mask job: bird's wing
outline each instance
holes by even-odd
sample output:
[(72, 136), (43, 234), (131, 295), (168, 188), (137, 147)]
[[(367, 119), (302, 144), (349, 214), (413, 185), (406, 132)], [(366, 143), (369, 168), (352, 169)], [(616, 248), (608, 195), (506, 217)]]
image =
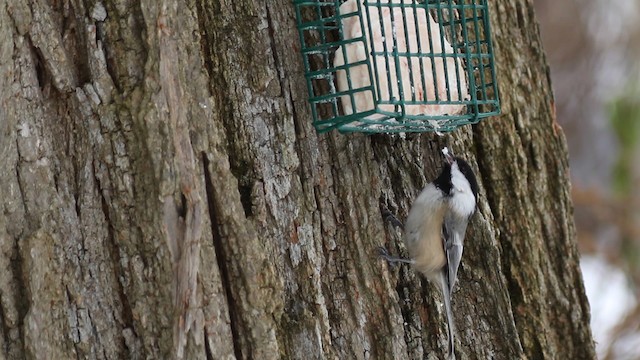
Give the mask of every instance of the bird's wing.
[(441, 274), (441, 282), (447, 320), (448, 328), (448, 350), (449, 352), (447, 358), (449, 360), (455, 360), (455, 327), (453, 319), (453, 313), (451, 303), (451, 292), (448, 283), (446, 271), (446, 267)]
[[(461, 261), (463, 250), (464, 233), (459, 233), (459, 228), (453, 225), (454, 220), (446, 216), (443, 226), (443, 233), (444, 247), (447, 260), (447, 264), (446, 268), (448, 285), (450, 295), (453, 291), (453, 288), (457, 279), (457, 272)], [(466, 231), (466, 228), (462, 231)]]
[(442, 289), (445, 305), (448, 327), (449, 352), (447, 358), (449, 360), (455, 359), (455, 354), (454, 350), (455, 344), (454, 340), (455, 334), (455, 329), (451, 302), (453, 290), (457, 277), (457, 271), (461, 260), (463, 248), (462, 239), (452, 226), (450, 220), (446, 216), (442, 229), (443, 246), (447, 260), (447, 265), (441, 270), (441, 277)]

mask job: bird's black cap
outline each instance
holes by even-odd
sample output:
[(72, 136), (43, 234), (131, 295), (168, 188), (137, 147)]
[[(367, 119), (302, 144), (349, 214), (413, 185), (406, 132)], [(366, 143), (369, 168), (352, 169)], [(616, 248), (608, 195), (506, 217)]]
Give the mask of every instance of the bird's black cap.
[(464, 159), (458, 157), (454, 157), (451, 161), (446, 161), (442, 170), (438, 177), (433, 182), (435, 186), (447, 195), (451, 195), (452, 184), (451, 179), (451, 167), (453, 162), (456, 162), (460, 171), (466, 178), (469, 182), (472, 192), (477, 199), (477, 194), (479, 189), (477, 181), (474, 173), (470, 166)]

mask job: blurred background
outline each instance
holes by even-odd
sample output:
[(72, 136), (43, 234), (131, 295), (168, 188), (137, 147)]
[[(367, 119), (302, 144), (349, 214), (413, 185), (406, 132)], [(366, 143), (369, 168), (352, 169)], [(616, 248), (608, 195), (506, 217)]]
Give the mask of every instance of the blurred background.
[(640, 0), (533, 0), (550, 68), (556, 103), (558, 121), (563, 127), (569, 143), (575, 213), (585, 284), (592, 311), (591, 321), (599, 358), (603, 360), (640, 359), (640, 220), (640, 66)]

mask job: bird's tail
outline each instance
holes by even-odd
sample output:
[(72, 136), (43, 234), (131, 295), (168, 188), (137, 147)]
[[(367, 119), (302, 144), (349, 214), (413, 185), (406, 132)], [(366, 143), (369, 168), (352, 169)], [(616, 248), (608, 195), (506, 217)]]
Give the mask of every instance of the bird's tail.
[(448, 345), (449, 353), (447, 357), (448, 360), (455, 360), (455, 343), (454, 339), (455, 335), (455, 330), (451, 305), (451, 290), (449, 285), (448, 277), (444, 270), (441, 273), (441, 281), (446, 313), (448, 328)]

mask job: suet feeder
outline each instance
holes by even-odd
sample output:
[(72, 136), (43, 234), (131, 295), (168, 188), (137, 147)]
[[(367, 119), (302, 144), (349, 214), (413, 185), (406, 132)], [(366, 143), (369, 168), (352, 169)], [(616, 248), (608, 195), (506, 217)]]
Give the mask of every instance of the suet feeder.
[(476, 123), (487, 117), (499, 114), (500, 110), (490, 32), (487, 0), (293, 0), (295, 6), (305, 73), (314, 125), (320, 133), (337, 128), (342, 132), (391, 133), (402, 132), (449, 132), (463, 125)]

